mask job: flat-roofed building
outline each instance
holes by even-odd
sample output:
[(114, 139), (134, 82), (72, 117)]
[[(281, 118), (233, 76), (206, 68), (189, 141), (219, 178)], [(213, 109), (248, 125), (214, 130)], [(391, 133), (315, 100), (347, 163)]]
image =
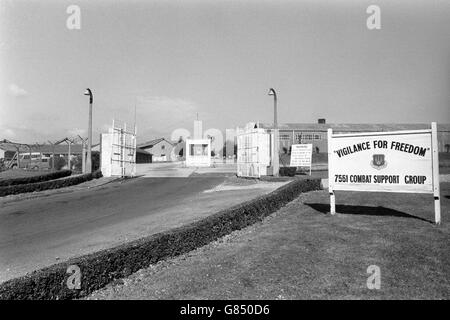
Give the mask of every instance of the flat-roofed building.
[[(309, 143), (313, 144), (313, 152), (318, 153), (327, 153), (327, 132), (328, 128), (332, 128), (334, 133), (376, 132), (385, 131), (417, 130), (430, 128), (431, 123), (415, 124), (326, 124), (324, 119), (319, 119), (321, 123), (287, 123), (278, 125), (279, 131), (280, 153), (288, 153), (292, 144)], [(439, 152), (450, 152), (450, 124), (441, 124), (437, 123), (438, 135)], [(273, 128), (273, 124), (269, 123), (260, 123), (256, 126), (269, 130)]]

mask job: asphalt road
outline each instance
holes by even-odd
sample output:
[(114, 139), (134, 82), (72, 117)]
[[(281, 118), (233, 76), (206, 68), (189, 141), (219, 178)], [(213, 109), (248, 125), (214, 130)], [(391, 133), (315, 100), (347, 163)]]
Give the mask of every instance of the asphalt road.
[[(144, 235), (161, 231), (184, 223), (196, 217), (197, 211), (202, 213), (202, 208), (188, 212), (182, 212), (186, 203), (195, 204), (204, 190), (210, 189), (224, 181), (225, 177), (211, 177), (197, 178), (143, 178), (127, 180), (122, 183), (114, 183), (92, 190), (85, 190), (7, 203), (0, 202), (0, 282), (36, 269), (79, 255), (103, 248)], [(214, 206), (204, 206), (206, 210), (212, 210)], [(204, 203), (208, 201), (207, 197), (203, 199)]]

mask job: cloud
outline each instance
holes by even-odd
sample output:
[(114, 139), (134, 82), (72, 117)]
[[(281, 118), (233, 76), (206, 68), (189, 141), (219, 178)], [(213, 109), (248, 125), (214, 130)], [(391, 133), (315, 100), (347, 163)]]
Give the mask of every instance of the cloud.
[(87, 130), (85, 129), (75, 128), (73, 129), (68, 131), (68, 134), (72, 137), (77, 137), (79, 135), (83, 137), (85, 135), (86, 135)]
[(8, 89), (8, 93), (13, 96), (15, 97), (19, 97), (28, 95), (28, 93), (25, 89), (21, 88), (17, 85), (13, 83), (9, 85)]
[[(138, 132), (145, 134), (149, 131), (165, 132), (169, 133), (178, 128), (186, 128), (191, 131), (193, 121), (196, 117), (196, 112), (198, 112), (198, 108), (196, 104), (187, 100), (178, 98), (160, 97), (146, 97), (140, 96), (137, 101), (137, 108)], [(140, 128), (139, 125), (143, 125), (145, 126)]]
[[(152, 113), (156, 113), (157, 115), (162, 117), (167, 116), (171, 118), (175, 117), (176, 119), (180, 119), (184, 118), (189, 115), (185, 113), (193, 113), (197, 108), (195, 104), (187, 100), (182, 99), (178, 98), (160, 97), (138, 97), (137, 101), (139, 106), (145, 105), (145, 106), (149, 107)], [(191, 116), (195, 117), (195, 113)]]
[(16, 134), (12, 129), (8, 128), (0, 128), (0, 140), (5, 139), (14, 139), (16, 136)]

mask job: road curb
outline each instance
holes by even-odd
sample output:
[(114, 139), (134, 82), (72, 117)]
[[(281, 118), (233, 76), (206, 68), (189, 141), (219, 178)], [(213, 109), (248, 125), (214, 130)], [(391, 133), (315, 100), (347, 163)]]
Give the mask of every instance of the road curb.
[(103, 186), (113, 182), (116, 182), (122, 180), (122, 178), (116, 178), (97, 185), (90, 186), (84, 187), (86, 186), (79, 186), (84, 183), (88, 183), (97, 179), (84, 182), (79, 185), (74, 185), (66, 187), (61, 188), (38, 191), (27, 193), (14, 194), (2, 197), (0, 197), (0, 203), (6, 204), (24, 200), (37, 199), (35, 198), (47, 197), (55, 195), (65, 194), (74, 192), (78, 191), (87, 190)]

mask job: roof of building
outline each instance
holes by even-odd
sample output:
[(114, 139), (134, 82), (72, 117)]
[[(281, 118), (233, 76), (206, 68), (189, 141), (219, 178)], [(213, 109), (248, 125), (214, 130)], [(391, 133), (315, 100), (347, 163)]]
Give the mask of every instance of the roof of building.
[(147, 151), (140, 148), (136, 148), (136, 153), (144, 154), (153, 155), (153, 154)]
[(17, 147), (16, 149), (15, 145), (8, 143), (1, 142), (0, 145), (0, 149), (6, 151), (17, 151)]
[[(17, 147), (19, 148), (19, 152), (23, 153), (30, 152), (30, 148), (24, 144), (18, 144), (7, 142), (0, 142), (0, 149), (6, 151), (10, 151), (17, 152)], [(38, 146), (34, 145), (30, 145), (31, 149), (31, 152), (36, 152), (47, 153), (51, 154), (53, 151), (53, 146), (49, 144), (44, 145), (40, 145)], [(57, 154), (68, 154), (68, 144), (60, 144), (55, 146), (54, 152)], [(71, 154), (82, 154), (82, 144), (71, 144)], [(146, 154), (151, 155), (153, 154), (149, 152), (140, 148), (136, 148), (136, 152), (142, 154)], [(100, 146), (100, 144), (93, 144), (92, 149)]]
[(159, 138), (148, 141), (144, 143), (139, 144), (138, 147), (142, 149), (143, 148), (150, 148), (159, 143), (165, 140), (167, 142), (171, 145), (173, 145), (173, 143), (165, 138), (163, 137), (161, 138)]
[[(278, 127), (281, 130), (291, 130), (314, 131), (327, 131), (328, 128), (332, 128), (334, 131), (343, 132), (353, 132), (376, 131), (387, 131), (408, 130), (412, 130), (429, 129), (431, 125), (426, 123), (420, 124), (411, 123), (405, 124), (337, 124), (299, 123), (287, 123), (283, 124), (279, 124)], [(450, 131), (450, 124), (438, 124), (437, 127), (438, 131)], [(273, 128), (273, 123), (259, 123), (259, 128), (269, 129)]]

